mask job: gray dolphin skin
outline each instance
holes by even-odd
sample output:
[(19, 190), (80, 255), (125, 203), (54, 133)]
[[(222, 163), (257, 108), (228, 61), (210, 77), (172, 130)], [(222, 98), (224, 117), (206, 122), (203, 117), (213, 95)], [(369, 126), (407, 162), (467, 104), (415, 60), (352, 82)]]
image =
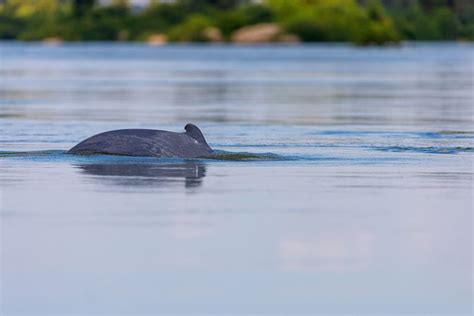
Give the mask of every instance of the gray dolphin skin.
[(68, 151), (69, 154), (78, 154), (83, 155), (100, 154), (147, 157), (168, 157), (191, 158), (203, 158), (213, 156), (213, 150), (207, 143), (202, 133), (198, 127), (192, 124), (186, 124), (184, 133), (147, 129), (126, 129), (109, 131), (95, 135), (79, 143)]

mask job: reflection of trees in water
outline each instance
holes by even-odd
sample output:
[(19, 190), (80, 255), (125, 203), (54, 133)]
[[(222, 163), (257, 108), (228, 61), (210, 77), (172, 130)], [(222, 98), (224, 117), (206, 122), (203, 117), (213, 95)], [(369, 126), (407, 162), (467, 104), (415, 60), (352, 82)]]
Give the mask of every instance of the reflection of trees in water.
[(185, 187), (188, 188), (198, 187), (201, 185), (206, 173), (206, 168), (204, 164), (195, 162), (186, 162), (182, 163), (167, 164), (149, 163), (139, 163), (135, 164), (127, 163), (106, 163), (82, 164), (77, 166), (86, 174), (103, 177), (102, 180), (110, 182), (117, 185), (130, 186), (162, 186), (173, 185), (184, 181)]

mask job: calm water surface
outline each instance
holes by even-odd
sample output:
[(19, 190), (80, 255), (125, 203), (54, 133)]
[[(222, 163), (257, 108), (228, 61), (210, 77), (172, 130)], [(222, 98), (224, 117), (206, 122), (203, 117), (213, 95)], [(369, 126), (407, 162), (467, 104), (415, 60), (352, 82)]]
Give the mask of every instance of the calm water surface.
[[(157, 48), (131, 44), (68, 44), (57, 46), (0, 42), (0, 143), (1, 315), (93, 315), (222, 314), (250, 315), (351, 314), (355, 315), (414, 314), (472, 315), (472, 262), (474, 122), (474, 44), (408, 44), (399, 48), (355, 48), (343, 45), (235, 47), (227, 46), (169, 46)], [(110, 129), (134, 127), (181, 131), (188, 121), (200, 125), (211, 146), (219, 150), (259, 154), (259, 160), (167, 160), (105, 156), (75, 157), (63, 152), (87, 136)]]

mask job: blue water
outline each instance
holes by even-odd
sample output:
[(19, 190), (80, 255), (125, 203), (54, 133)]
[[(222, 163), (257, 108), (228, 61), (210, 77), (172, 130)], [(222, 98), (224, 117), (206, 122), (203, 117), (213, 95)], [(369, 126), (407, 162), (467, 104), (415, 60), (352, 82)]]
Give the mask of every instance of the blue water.
[[(409, 43), (397, 48), (357, 48), (340, 44), (297, 46), (218, 46), (175, 45), (157, 47), (135, 44), (79, 43), (50, 46), (39, 43), (0, 42), (0, 315), (155, 315), (160, 314), (215, 315), (400, 315), (472, 315), (472, 258), (474, 139), (474, 45), (462, 43)], [(65, 153), (72, 145), (98, 132), (120, 128), (155, 128), (181, 132), (188, 121), (199, 125), (210, 145), (222, 154), (218, 159), (163, 159), (111, 156), (76, 156)]]

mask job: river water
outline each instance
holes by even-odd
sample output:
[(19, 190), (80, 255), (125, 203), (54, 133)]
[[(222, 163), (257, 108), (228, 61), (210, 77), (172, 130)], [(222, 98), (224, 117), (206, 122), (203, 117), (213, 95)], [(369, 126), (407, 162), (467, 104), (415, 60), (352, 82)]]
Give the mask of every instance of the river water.
[[(472, 268), (474, 121), (474, 45), (462, 43), (407, 44), (390, 48), (356, 48), (340, 44), (303, 46), (207, 46), (175, 45), (156, 47), (134, 44), (77, 43), (52, 46), (35, 43), (1, 42), (0, 47), (0, 145), (1, 315), (155, 315), (159, 314), (272, 315), (356, 315), (417, 314), (472, 315)], [(94, 133), (121, 128), (150, 128), (179, 131), (190, 121), (200, 126), (210, 145), (218, 150), (255, 155), (247, 159), (190, 160), (67, 155), (64, 151)]]

